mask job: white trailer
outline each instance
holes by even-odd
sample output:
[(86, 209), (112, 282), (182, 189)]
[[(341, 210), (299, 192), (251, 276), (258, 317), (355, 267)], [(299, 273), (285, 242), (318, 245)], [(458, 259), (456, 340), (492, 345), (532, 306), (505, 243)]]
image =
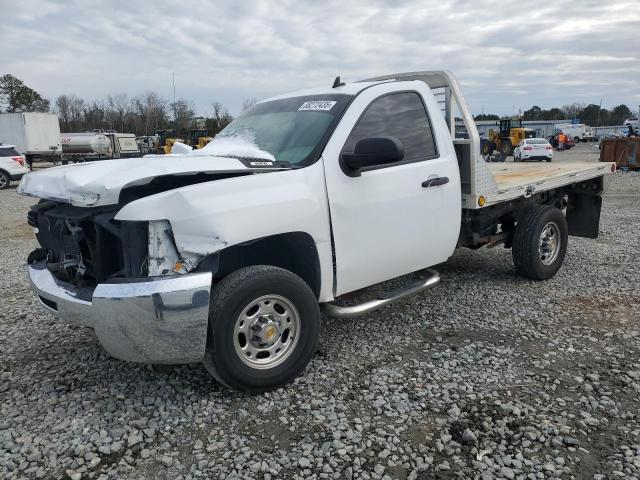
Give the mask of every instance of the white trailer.
[(22, 113), (6, 113), (0, 114), (0, 142), (15, 145), (16, 149), (26, 156), (27, 161), (30, 165), (37, 160), (56, 162), (60, 161), (62, 153), (62, 148), (60, 140), (60, 130), (58, 116), (53, 113), (26, 112)]

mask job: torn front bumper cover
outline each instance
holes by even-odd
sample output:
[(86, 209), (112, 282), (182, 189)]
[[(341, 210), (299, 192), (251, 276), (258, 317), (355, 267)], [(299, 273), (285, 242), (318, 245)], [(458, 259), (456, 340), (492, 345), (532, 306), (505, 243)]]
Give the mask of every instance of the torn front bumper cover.
[(101, 283), (93, 290), (81, 289), (59, 280), (46, 268), (45, 260), (28, 265), (30, 281), (42, 305), (48, 310), (64, 320), (93, 328), (103, 348), (113, 357), (127, 361), (170, 364), (199, 362), (204, 358), (208, 325), (209, 301), (212, 277), (210, 272), (179, 275), (159, 278), (138, 279), (131, 283)]

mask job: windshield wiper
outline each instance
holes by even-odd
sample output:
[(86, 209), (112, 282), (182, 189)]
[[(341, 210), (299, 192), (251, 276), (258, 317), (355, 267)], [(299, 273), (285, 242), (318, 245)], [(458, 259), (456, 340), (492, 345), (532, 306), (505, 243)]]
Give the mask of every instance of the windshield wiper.
[(292, 163), (288, 161), (280, 160), (276, 160), (274, 163), (275, 165), (280, 166), (285, 168), (294, 169), (302, 168), (302, 166), (297, 164)]

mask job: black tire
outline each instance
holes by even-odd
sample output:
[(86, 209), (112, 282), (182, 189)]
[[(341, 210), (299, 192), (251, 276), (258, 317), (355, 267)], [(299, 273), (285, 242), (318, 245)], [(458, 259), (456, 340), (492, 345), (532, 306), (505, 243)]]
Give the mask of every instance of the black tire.
[(502, 154), (506, 156), (511, 156), (513, 153), (514, 148), (510, 140), (502, 140), (500, 149)]
[(495, 148), (495, 146), (492, 142), (485, 140), (482, 142), (481, 149), (481, 153), (486, 156), (491, 155)]
[[(317, 347), (320, 333), (320, 313), (318, 301), (312, 290), (301, 278), (286, 270), (274, 266), (260, 265), (243, 268), (232, 273), (219, 282), (212, 290), (209, 314), (209, 333), (204, 363), (210, 374), (228, 387), (251, 392), (261, 392), (277, 388), (288, 383), (300, 373), (310, 360)], [(241, 359), (234, 346), (236, 321), (251, 302), (265, 295), (276, 295), (287, 299), (295, 308), (299, 315), (299, 328), (297, 341), (282, 362), (270, 368), (254, 368)]]
[[(562, 265), (566, 252), (568, 237), (568, 229), (566, 219), (560, 210), (551, 206), (536, 206), (526, 210), (518, 221), (514, 233), (512, 245), (512, 257), (517, 270), (521, 275), (534, 280), (545, 280), (553, 277)], [(555, 258), (547, 258), (547, 264), (543, 260), (540, 252), (542, 231), (550, 224), (554, 224), (557, 230), (557, 238), (560, 242)]]
[(4, 171), (0, 171), (0, 190), (1, 190), (9, 188), (11, 180), (9, 175), (5, 172)]

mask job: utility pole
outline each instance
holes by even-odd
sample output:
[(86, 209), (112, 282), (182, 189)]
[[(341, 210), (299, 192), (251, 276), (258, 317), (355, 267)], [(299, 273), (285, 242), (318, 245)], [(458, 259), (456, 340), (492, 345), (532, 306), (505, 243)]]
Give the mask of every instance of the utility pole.
[[(174, 125), (177, 129), (176, 118), (176, 105), (175, 86), (175, 72), (172, 72), (172, 76), (173, 96), (173, 102), (172, 104), (174, 116)], [(177, 133), (177, 131), (176, 130), (176, 135)]]
[(599, 128), (600, 124), (600, 116), (602, 108), (602, 98), (601, 98), (599, 106), (598, 114), (597, 119), (597, 125)]

